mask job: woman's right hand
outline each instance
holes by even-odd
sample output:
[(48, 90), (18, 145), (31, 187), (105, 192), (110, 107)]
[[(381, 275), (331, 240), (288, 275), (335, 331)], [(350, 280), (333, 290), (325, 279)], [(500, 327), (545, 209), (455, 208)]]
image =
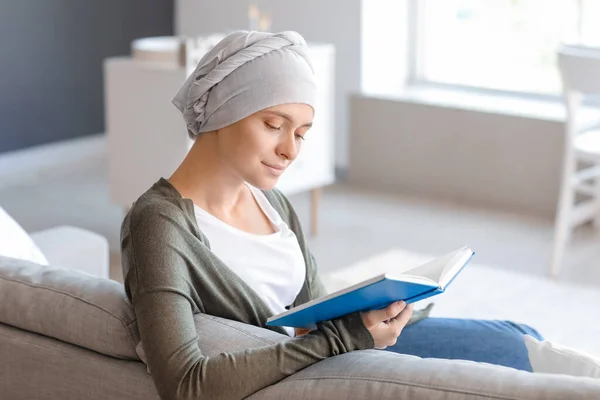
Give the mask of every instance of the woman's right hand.
[(408, 305), (403, 301), (399, 301), (391, 304), (384, 309), (361, 312), (361, 316), (364, 324), (371, 334), (374, 340), (376, 349), (384, 349), (388, 346), (396, 344), (397, 339), (400, 334), (412, 315), (413, 308), (413, 304)]

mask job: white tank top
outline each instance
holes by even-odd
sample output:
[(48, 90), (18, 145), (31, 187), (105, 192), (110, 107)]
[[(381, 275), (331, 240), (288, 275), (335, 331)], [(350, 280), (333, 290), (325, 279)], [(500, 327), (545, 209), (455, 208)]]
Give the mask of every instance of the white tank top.
[[(253, 289), (272, 310), (273, 314), (277, 314), (287, 310), (285, 306), (292, 304), (303, 286), (306, 272), (305, 262), (297, 238), (270, 203), (264, 194), (259, 189), (247, 184), (257, 202), (270, 221), (276, 232), (268, 235), (262, 235), (246, 232), (227, 224), (198, 206), (194, 206), (196, 219), (200, 229), (210, 241), (211, 251), (220, 259), (248, 285)], [(294, 328), (285, 329), (291, 337), (295, 336)]]

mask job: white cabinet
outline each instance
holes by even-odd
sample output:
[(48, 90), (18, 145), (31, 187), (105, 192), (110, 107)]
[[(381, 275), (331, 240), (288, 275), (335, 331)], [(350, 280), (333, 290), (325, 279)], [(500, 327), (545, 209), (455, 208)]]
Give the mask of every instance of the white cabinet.
[(127, 57), (107, 59), (104, 64), (105, 106), (105, 123), (108, 146), (108, 174), (111, 199), (114, 203), (127, 207), (160, 178), (170, 176), (188, 152), (192, 142), (187, 135), (185, 125), (180, 113), (170, 102), (185, 77), (183, 70), (168, 66), (137, 61)]
[[(113, 202), (127, 208), (134, 201), (160, 177), (169, 177), (188, 152), (193, 142), (188, 138), (183, 118), (177, 109), (170, 102), (186, 78), (186, 68), (173, 61), (179, 58), (160, 55), (153, 61), (152, 51), (134, 50), (135, 57), (114, 57), (104, 61), (105, 111), (105, 122), (108, 144), (110, 196)], [(317, 81), (319, 96), (313, 124), (298, 158), (281, 177), (277, 187), (287, 195), (313, 190), (312, 232), (316, 232), (316, 215), (319, 189), (334, 182), (334, 134), (333, 117), (335, 48), (329, 44), (309, 44), (309, 50)], [(164, 42), (158, 47), (176, 49), (174, 46), (164, 46)]]

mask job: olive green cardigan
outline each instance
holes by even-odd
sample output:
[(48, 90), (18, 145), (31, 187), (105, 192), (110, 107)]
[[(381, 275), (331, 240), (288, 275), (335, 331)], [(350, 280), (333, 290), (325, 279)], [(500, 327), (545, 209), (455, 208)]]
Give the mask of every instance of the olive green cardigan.
[[(241, 399), (323, 359), (356, 350), (374, 348), (374, 341), (358, 312), (333, 320), (320, 323), (317, 329), (307, 334), (273, 345), (208, 358), (201, 353), (193, 318), (194, 313), (205, 313), (262, 327), (286, 334), (283, 328), (266, 326), (265, 322), (272, 313), (260, 296), (211, 252), (209, 242), (197, 225), (192, 201), (181, 196), (168, 180), (161, 178), (135, 202), (125, 218), (121, 230), (122, 265), (126, 292), (135, 310), (142, 345), (153, 381), (162, 399)], [(297, 217), (287, 198), (279, 190), (264, 191), (269, 201), (296, 235), (305, 260), (307, 271), (304, 284), (293, 305), (298, 305), (327, 294), (318, 277), (315, 261), (308, 248)]]

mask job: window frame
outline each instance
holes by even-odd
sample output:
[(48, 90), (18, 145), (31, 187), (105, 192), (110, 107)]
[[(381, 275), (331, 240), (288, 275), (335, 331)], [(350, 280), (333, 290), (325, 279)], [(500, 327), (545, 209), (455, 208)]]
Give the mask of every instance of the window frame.
[[(533, 100), (546, 101), (562, 101), (563, 95), (562, 90), (555, 94), (548, 94), (487, 88), (473, 85), (455, 84), (447, 83), (426, 79), (423, 73), (422, 41), (425, 24), (423, 8), (426, 0), (407, 0), (408, 22), (407, 73), (406, 82), (408, 87), (429, 87), (438, 89), (455, 90), (479, 94), (507, 96)], [(578, 9), (577, 28), (579, 35), (579, 40), (581, 40), (583, 25), (583, 0), (576, 0)]]

